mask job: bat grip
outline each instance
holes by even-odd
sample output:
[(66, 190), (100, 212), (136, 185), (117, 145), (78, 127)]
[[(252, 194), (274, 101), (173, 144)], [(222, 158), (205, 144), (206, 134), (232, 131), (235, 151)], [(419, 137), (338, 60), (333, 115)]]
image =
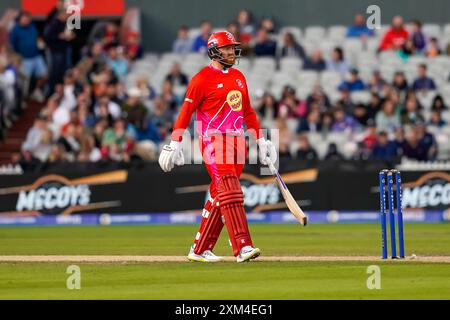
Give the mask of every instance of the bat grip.
[(273, 163), (269, 160), (267, 160), (268, 166), (272, 174), (276, 176), (278, 172)]

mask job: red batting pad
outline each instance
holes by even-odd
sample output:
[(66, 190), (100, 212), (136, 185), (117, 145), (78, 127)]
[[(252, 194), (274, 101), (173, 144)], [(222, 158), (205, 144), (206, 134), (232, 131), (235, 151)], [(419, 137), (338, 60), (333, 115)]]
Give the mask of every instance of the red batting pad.
[(220, 204), (220, 210), (225, 219), (225, 223), (232, 244), (234, 255), (237, 256), (243, 246), (253, 246), (249, 232), (246, 216), (243, 204), (243, 195), (240, 183), (238, 177), (235, 175), (229, 174), (221, 177), (217, 189), (218, 195), (217, 200)]
[(195, 238), (194, 245), (195, 243), (194, 253), (199, 254), (203, 253), (206, 250), (212, 250), (214, 247), (220, 235), (221, 231), (223, 227), (223, 223), (221, 217), (220, 208), (208, 200), (205, 205), (203, 212), (203, 216), (198, 234), (200, 236)]

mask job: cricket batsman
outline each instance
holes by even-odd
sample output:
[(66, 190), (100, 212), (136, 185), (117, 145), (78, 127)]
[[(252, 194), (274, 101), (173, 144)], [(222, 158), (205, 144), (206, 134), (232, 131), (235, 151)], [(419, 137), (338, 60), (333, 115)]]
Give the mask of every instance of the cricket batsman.
[(258, 155), (261, 163), (267, 165), (269, 161), (275, 162), (277, 158), (276, 150), (271, 142), (263, 137), (256, 114), (251, 106), (245, 77), (240, 71), (232, 67), (240, 56), (239, 44), (231, 33), (224, 31), (212, 33), (207, 44), (208, 55), (212, 62), (197, 73), (190, 81), (179, 116), (174, 126), (170, 144), (163, 147), (159, 160), (160, 167), (166, 172), (171, 171), (175, 165), (185, 165), (181, 145), (182, 135), (189, 124), (192, 114), (196, 112), (197, 129), (203, 159), (208, 173), (212, 180), (209, 188), (210, 198), (204, 206), (200, 228), (188, 255), (188, 260), (202, 262), (217, 262), (223, 260), (212, 252), (224, 225), (226, 225), (233, 252), (238, 262), (242, 262), (257, 258), (261, 249), (254, 247), (250, 234), (244, 207), (244, 198), (239, 179), (245, 163), (247, 151), (243, 125), (245, 124), (249, 133), (256, 139), (259, 150)]

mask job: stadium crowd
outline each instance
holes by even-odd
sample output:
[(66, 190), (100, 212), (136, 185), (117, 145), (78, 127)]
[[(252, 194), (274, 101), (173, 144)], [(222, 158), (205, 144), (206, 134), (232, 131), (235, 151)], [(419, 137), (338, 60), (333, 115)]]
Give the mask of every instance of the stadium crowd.
[[(5, 131), (24, 109), (23, 99), (32, 99), (45, 104), (23, 142), (21, 153), (14, 156), (13, 162), (96, 161), (108, 160), (127, 161), (136, 158), (152, 161), (157, 159), (160, 146), (170, 138), (170, 131), (184, 98), (184, 91), (192, 74), (185, 74), (182, 63), (173, 63), (161, 84), (156, 87), (147, 76), (139, 76), (129, 85), (129, 74), (135, 64), (145, 56), (137, 33), (132, 32), (123, 38), (119, 37), (119, 26), (112, 22), (105, 22), (88, 39), (79, 62), (72, 59), (72, 43), (77, 35), (66, 28), (67, 15), (61, 1), (47, 19), (42, 33), (38, 32), (29, 14), (22, 11), (10, 28), (0, 28), (0, 131)], [(284, 84), (279, 95), (267, 90), (253, 92), (253, 105), (264, 127), (280, 129), (280, 158), (319, 159), (369, 158), (386, 159), (402, 156), (419, 160), (432, 160), (438, 157), (439, 144), (429, 129), (449, 127), (442, 115), (448, 108), (444, 98), (439, 94), (434, 97), (428, 112), (424, 117), (424, 107), (418, 98), (418, 92), (433, 91), (439, 86), (428, 74), (427, 64), (418, 64), (416, 77), (411, 82), (402, 71), (398, 71), (388, 80), (376, 67), (368, 81), (361, 78), (360, 70), (347, 59), (341, 46), (334, 47), (327, 58), (318, 47), (308, 51), (292, 32), (279, 33), (280, 28), (272, 18), (265, 18), (257, 23), (248, 10), (241, 10), (227, 28), (242, 44), (242, 54), (245, 60), (268, 57), (278, 60), (289, 57), (302, 59), (301, 70), (340, 73), (343, 79), (336, 87), (339, 97), (334, 99), (316, 82), (305, 97), (298, 97), (297, 88)], [(438, 39), (425, 34), (420, 21), (412, 21), (406, 29), (403, 19), (398, 16), (393, 18), (390, 28), (385, 30), (377, 47), (377, 55), (389, 50), (405, 61), (415, 56), (430, 58), (450, 54), (450, 45), (442, 51)], [(213, 29), (211, 22), (203, 21), (196, 35), (186, 26), (181, 26), (173, 43), (173, 54), (184, 55), (195, 53), (206, 54), (206, 42)], [(345, 153), (339, 142), (328, 143), (325, 155), (318, 155), (315, 142), (310, 141), (311, 136), (322, 138), (330, 135), (344, 133), (355, 146)], [(362, 43), (375, 36), (376, 31), (366, 28), (364, 15), (358, 14), (345, 33), (345, 37), (359, 39)], [(352, 94), (359, 91), (370, 91), (370, 98), (365, 102), (354, 102)]]

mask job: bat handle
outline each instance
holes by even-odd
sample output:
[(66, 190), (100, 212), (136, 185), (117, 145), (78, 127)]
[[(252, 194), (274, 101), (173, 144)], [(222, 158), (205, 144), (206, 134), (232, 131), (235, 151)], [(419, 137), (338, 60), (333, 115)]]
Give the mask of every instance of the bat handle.
[(268, 166), (272, 174), (276, 176), (278, 172), (273, 163), (269, 160), (267, 160)]

